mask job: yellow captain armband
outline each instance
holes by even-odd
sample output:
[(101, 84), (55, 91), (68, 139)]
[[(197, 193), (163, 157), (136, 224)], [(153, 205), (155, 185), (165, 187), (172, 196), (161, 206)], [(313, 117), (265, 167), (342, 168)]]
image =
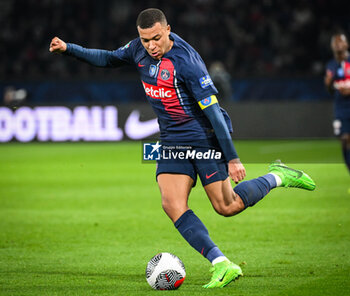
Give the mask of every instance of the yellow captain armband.
[(213, 95), (211, 96), (206, 98), (201, 100), (201, 101), (198, 102), (199, 105), (202, 110), (216, 103), (218, 103), (218, 101), (215, 95)]

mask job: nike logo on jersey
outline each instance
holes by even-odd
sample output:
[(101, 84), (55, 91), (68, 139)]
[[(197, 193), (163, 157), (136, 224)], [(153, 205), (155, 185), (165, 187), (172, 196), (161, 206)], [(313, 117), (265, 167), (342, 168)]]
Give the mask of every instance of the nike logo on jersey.
[(209, 179), (217, 173), (219, 172), (217, 171), (211, 174), (210, 175), (206, 174), (206, 179)]
[(139, 140), (150, 136), (158, 132), (159, 132), (159, 128), (157, 118), (145, 121), (140, 121), (140, 113), (138, 110), (134, 110), (129, 116), (126, 121), (124, 129), (127, 136), (131, 139), (135, 140)]
[(138, 65), (138, 67), (144, 67), (146, 65), (144, 65), (139, 62)]

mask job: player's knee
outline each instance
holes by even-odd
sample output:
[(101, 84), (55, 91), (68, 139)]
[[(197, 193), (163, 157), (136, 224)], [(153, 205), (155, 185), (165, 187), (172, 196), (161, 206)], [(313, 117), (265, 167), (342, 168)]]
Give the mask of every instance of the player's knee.
[(186, 205), (183, 205), (182, 203), (168, 195), (162, 194), (162, 207), (165, 212), (166, 213), (171, 217), (172, 217), (174, 213), (182, 212), (186, 209)]
[(243, 210), (239, 205), (239, 204), (234, 202), (228, 205), (226, 205), (223, 203), (221, 203), (215, 206), (214, 208), (217, 213), (225, 217), (229, 217), (233, 216), (237, 214)]
[(233, 211), (232, 210), (227, 208), (228, 207), (220, 207), (215, 209), (217, 213), (225, 217), (230, 217), (234, 215)]

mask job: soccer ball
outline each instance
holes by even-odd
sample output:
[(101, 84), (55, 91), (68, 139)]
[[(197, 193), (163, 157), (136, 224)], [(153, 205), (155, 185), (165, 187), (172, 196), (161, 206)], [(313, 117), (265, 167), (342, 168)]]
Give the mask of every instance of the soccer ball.
[(170, 253), (163, 252), (156, 255), (148, 262), (146, 270), (146, 279), (149, 284), (153, 289), (158, 290), (173, 290), (179, 288), (182, 284), (185, 279), (186, 274), (184, 265), (180, 259), (176, 256)]

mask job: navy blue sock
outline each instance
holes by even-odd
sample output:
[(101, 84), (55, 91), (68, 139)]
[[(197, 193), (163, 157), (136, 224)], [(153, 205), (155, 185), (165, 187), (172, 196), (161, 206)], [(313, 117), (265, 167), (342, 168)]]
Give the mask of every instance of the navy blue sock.
[(235, 193), (237, 193), (241, 198), (246, 208), (254, 205), (259, 201), (267, 194), (271, 191), (270, 190), (276, 187), (276, 180), (272, 174), (268, 174), (258, 178), (243, 182), (238, 185), (234, 188)]
[(187, 210), (174, 224), (175, 226), (188, 243), (211, 262), (216, 258), (220, 256), (224, 256), (220, 250), (211, 239), (209, 236), (208, 230), (198, 217), (194, 214), (192, 210)]

